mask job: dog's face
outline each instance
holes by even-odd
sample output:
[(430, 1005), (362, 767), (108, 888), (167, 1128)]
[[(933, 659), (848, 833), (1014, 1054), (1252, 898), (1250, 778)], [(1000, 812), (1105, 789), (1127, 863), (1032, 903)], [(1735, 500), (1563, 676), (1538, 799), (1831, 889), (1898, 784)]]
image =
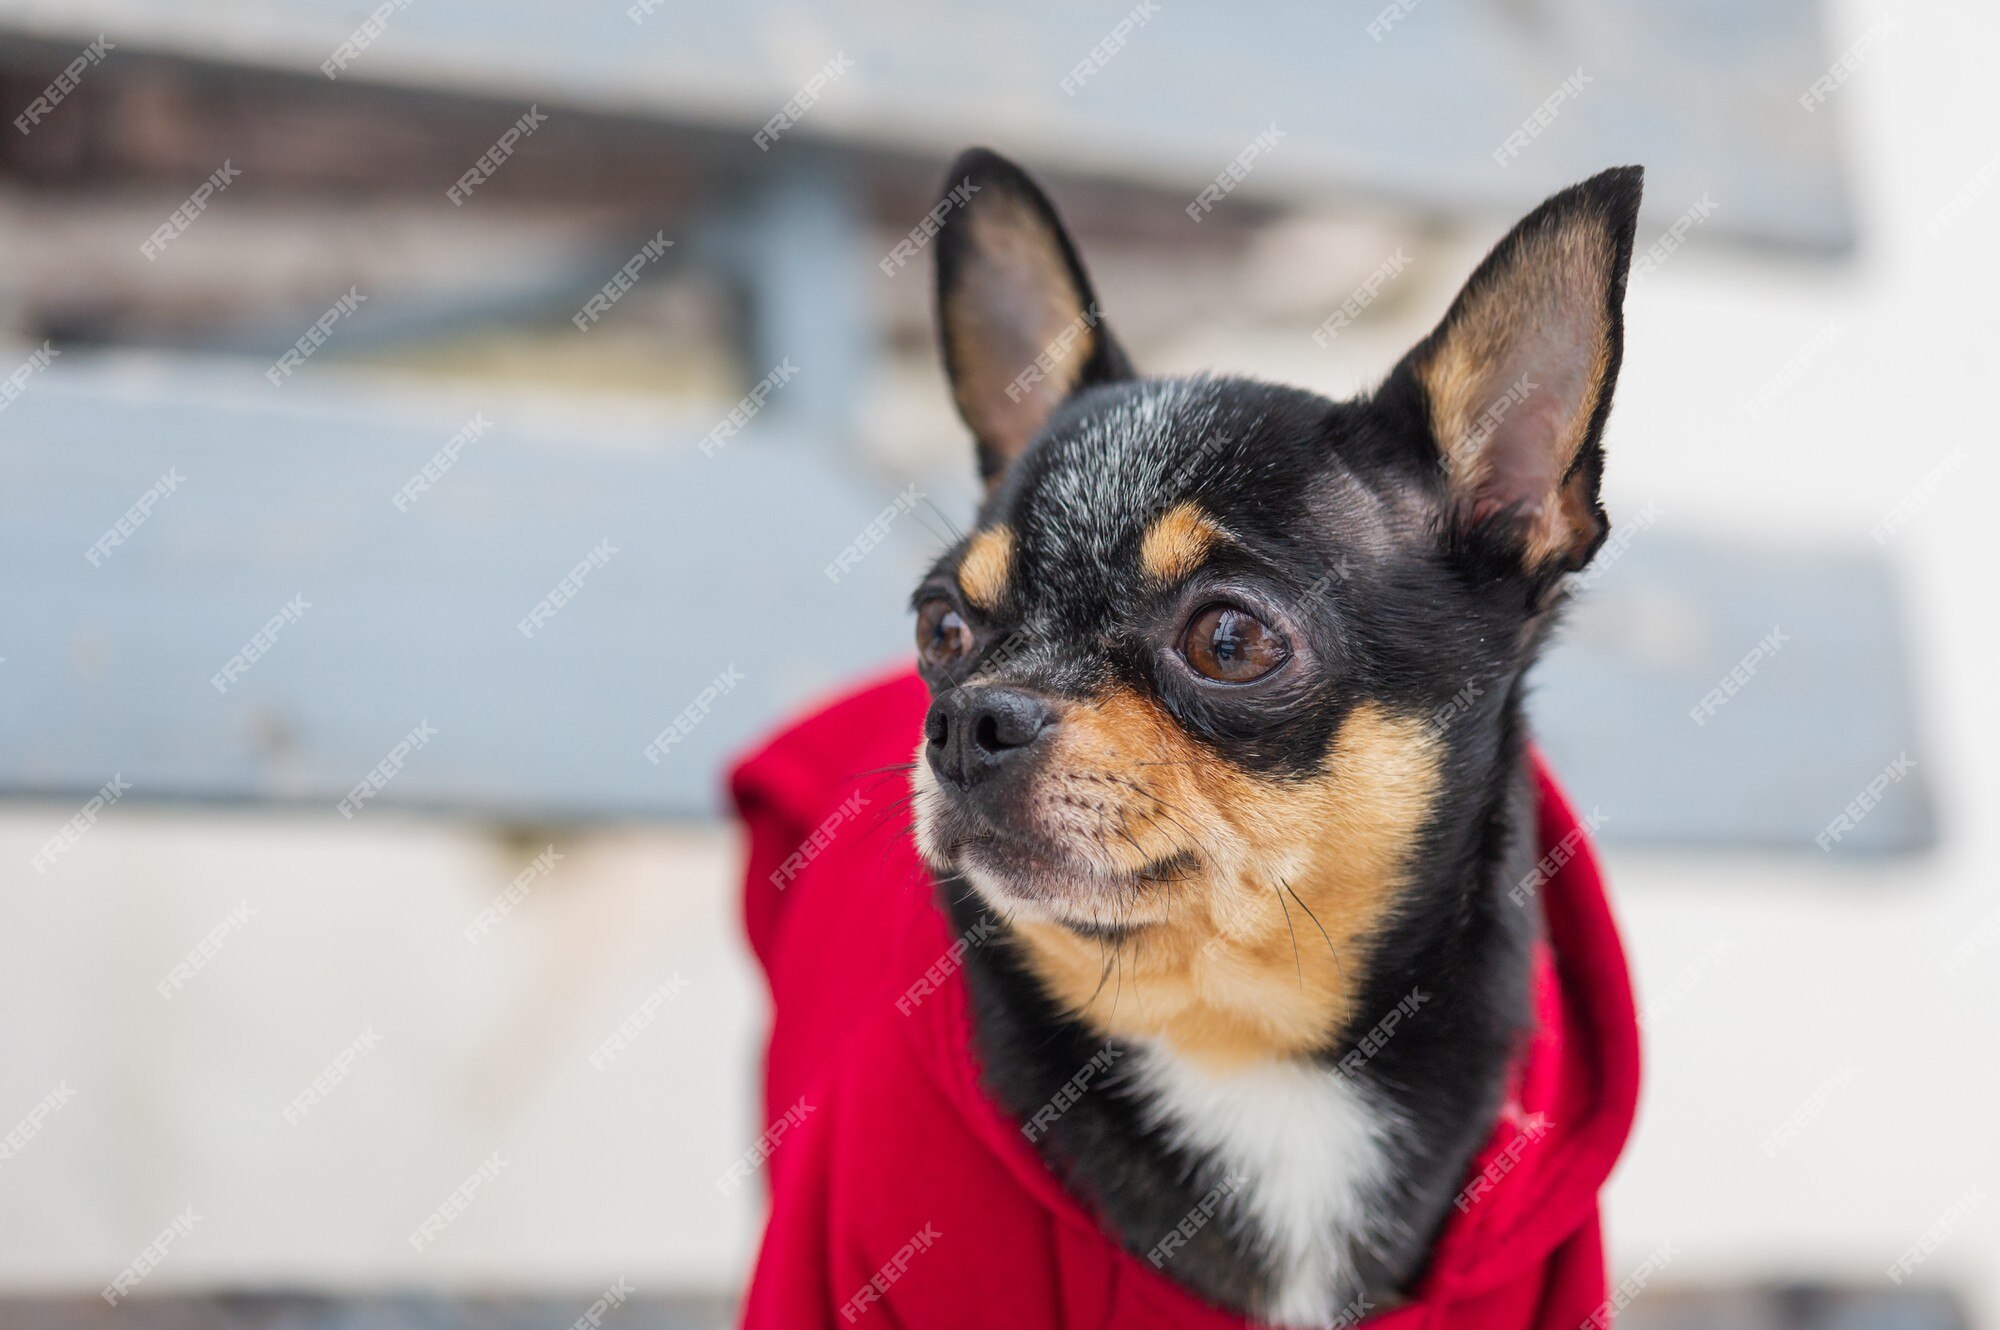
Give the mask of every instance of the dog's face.
[(1518, 227), (1475, 274), (1444, 321), (1369, 399), (1346, 403), (1237, 378), (1138, 378), (1100, 316), (1086, 276), (1049, 204), (1019, 170), (989, 153), (971, 152), (951, 172), (978, 187), (939, 237), (939, 312), (946, 365), (960, 410), (975, 434), (987, 495), (975, 529), (939, 560), (914, 597), (920, 665), (933, 697), (915, 773), (918, 844), (934, 869), (968, 884), (1008, 921), (1049, 993), (1110, 1034), (1166, 1037), (1193, 1055), (1224, 1062), (1318, 1048), (1348, 1020), (1371, 940), (1397, 911), (1419, 907), (1406, 890), (1418, 856), (1451, 851), (1462, 798), (1502, 750), (1507, 706), (1568, 571), (1581, 567), (1604, 537), (1598, 440), (1619, 363), (1621, 298), (1640, 186), (1637, 170), (1610, 172), (1551, 200)]

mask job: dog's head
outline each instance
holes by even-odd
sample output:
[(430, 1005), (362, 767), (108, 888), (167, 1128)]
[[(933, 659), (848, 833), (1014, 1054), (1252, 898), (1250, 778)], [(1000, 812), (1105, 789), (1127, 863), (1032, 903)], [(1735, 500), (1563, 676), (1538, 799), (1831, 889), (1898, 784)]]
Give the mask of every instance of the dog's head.
[[(1476, 270), (1443, 320), (1369, 397), (1338, 404), (1306, 391), (1235, 378), (1143, 378), (1112, 337), (1075, 250), (1044, 195), (1009, 161), (975, 149), (952, 168), (959, 204), (938, 235), (938, 310), (944, 361), (959, 410), (974, 434), (986, 496), (974, 530), (939, 559), (914, 596), (920, 666), (933, 698), (915, 771), (918, 844), (934, 869), (968, 884), (1011, 926), (1048, 991), (1111, 1033), (1168, 1036), (1191, 1051), (1227, 1059), (1316, 1048), (1346, 1021), (1370, 942), (1410, 901), (1417, 857), (1460, 851), (1482, 832), (1479, 810), (1459, 807), (1514, 749), (1512, 696), (1569, 572), (1583, 567), (1604, 537), (1600, 439), (1620, 361), (1622, 297), (1642, 179), (1637, 167), (1612, 170), (1554, 196), (1521, 222)], [(1115, 963), (1120, 1000), (1102, 985)]]

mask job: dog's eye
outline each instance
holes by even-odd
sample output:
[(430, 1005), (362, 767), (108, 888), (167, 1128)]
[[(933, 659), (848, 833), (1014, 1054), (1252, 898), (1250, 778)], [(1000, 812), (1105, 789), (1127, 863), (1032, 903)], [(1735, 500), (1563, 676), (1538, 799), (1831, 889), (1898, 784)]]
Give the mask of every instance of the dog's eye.
[(1272, 629), (1247, 612), (1230, 605), (1213, 604), (1197, 612), (1188, 623), (1181, 644), (1181, 652), (1197, 673), (1219, 682), (1246, 683), (1266, 675), (1283, 663), (1289, 652), (1283, 639)]
[(942, 668), (958, 662), (970, 654), (973, 644), (973, 633), (961, 615), (948, 601), (935, 597), (926, 600), (919, 606), (916, 629), (916, 642), (919, 655), (925, 663), (935, 668)]

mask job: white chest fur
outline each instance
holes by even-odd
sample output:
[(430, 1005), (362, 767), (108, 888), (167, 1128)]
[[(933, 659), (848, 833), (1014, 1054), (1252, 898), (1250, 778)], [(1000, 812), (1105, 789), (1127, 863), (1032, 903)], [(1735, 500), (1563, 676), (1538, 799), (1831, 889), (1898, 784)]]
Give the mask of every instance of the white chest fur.
[(1138, 1050), (1130, 1073), (1153, 1123), (1183, 1149), (1205, 1160), (1203, 1188), (1234, 1180), (1220, 1211), (1235, 1231), (1266, 1252), (1279, 1277), (1269, 1315), (1281, 1325), (1322, 1325), (1335, 1315), (1354, 1276), (1354, 1252), (1387, 1211), (1379, 1202), (1389, 1178), (1388, 1142), (1393, 1123), (1360, 1082), (1304, 1059), (1267, 1062), (1232, 1071), (1212, 1071), (1156, 1045)]

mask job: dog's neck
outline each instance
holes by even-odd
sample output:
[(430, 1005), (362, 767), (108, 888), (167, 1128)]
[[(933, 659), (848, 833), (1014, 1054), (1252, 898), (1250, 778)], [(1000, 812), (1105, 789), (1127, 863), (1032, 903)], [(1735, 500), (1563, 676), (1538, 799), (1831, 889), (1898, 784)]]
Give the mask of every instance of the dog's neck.
[[(989, 1087), (1046, 1159), (1127, 1249), (1213, 1303), (1281, 1324), (1317, 1324), (1391, 1304), (1418, 1276), (1465, 1171), (1501, 1107), (1510, 1062), (1529, 1019), (1527, 971), (1535, 917), (1508, 897), (1536, 857), (1532, 790), (1522, 759), (1517, 697), (1509, 696), (1464, 789), (1444, 792), (1393, 921), (1370, 944), (1349, 1015), (1320, 1047), (1308, 1053), (1260, 1057), (1226, 1066), (1176, 1050), (1172, 1038), (1106, 1038), (1084, 1014), (1053, 1001), (1016, 939), (962, 879), (944, 878), (940, 894), (960, 934), (995, 937), (966, 956), (979, 1051)], [(1117, 1002), (1115, 973), (1095, 1001)]]

